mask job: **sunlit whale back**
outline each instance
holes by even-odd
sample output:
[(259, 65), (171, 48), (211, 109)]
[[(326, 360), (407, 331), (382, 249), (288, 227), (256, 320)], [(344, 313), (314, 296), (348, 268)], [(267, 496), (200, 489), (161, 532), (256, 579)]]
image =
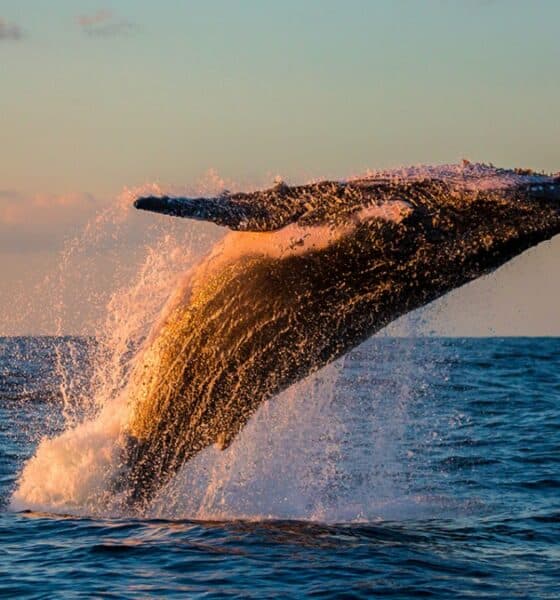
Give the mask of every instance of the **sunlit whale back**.
[(376, 172), (362, 178), (340, 182), (330, 181), (291, 187), (281, 182), (271, 189), (253, 193), (223, 194), (214, 198), (147, 197), (136, 200), (137, 208), (217, 223), (234, 230), (186, 277), (151, 336), (136, 366), (127, 391), (132, 415), (127, 431), (122, 470), (115, 486), (124, 491), (130, 504), (141, 507), (190, 458), (211, 444), (227, 447), (263, 401), (339, 357), (395, 319), (496, 268), (528, 248), (560, 232), (560, 178), (521, 170), (505, 170), (466, 162), (461, 165)]

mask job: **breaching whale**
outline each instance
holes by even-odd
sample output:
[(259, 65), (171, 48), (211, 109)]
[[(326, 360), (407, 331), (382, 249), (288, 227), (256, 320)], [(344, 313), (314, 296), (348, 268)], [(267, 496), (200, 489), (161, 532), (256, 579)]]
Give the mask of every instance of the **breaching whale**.
[(536, 174), (530, 171), (501, 169), (466, 162), (460, 165), (378, 172), (359, 179), (292, 186), (280, 183), (267, 190), (248, 193), (228, 193), (212, 198), (143, 197), (134, 201), (137, 208), (175, 216), (213, 222), (234, 230), (188, 275), (146, 343), (132, 375), (128, 393), (133, 413), (126, 432), (119, 486), (132, 506), (142, 508), (185, 462), (211, 444), (226, 448), (265, 400), (341, 356), (398, 317), (424, 305), (446, 293), (493, 270), (524, 251), (560, 232), (560, 176)]

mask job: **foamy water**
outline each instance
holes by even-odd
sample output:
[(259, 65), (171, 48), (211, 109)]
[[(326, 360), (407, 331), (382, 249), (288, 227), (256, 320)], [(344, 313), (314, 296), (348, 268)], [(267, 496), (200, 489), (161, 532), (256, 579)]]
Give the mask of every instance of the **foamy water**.
[[(417, 467), (409, 451), (409, 415), (428, 376), (432, 376), (430, 358), (421, 367), (405, 354), (399, 354), (398, 371), (387, 379), (387, 350), (379, 359), (380, 371), (371, 377), (361, 373), (358, 381), (354, 380), (354, 371), (360, 363), (359, 353), (354, 356), (350, 369), (338, 361), (264, 404), (226, 451), (211, 446), (188, 462), (172, 481), (162, 489), (142, 516), (146, 518), (213, 520), (250, 519), (291, 519), (327, 522), (368, 522), (406, 515), (410, 518), (458, 508), (448, 499), (415, 494), (410, 488), (409, 481)], [(119, 468), (120, 435), (128, 420), (128, 404), (119, 398), (106, 403), (98, 416), (68, 429), (58, 436), (41, 441), (33, 458), (26, 464), (10, 503), (10, 509), (99, 517), (123, 516), (127, 514), (110, 484)], [(422, 427), (413, 437), (416, 445), (422, 437), (429, 439), (431, 432)], [(367, 349), (367, 363), (375, 362), (375, 356)]]
[[(46, 278), (42, 285), (41, 293), (53, 299), (58, 327), (62, 330), (65, 310), (65, 289), (78, 285), (82, 287), (85, 301), (98, 305), (97, 318), (84, 328), (95, 332), (96, 343), (90, 359), (92, 366), (87, 380), (80, 376), (80, 354), (73, 360), (64, 362), (59, 348), (57, 364), (66, 429), (60, 436), (41, 439), (34, 457), (26, 464), (10, 503), (13, 510), (30, 509), (79, 514), (118, 514), (120, 502), (109, 484), (120, 469), (118, 457), (122, 442), (122, 434), (131, 414), (126, 389), (130, 374), (152, 328), (156, 327), (165, 306), (197, 258), (192, 228), (173, 224), (166, 226), (158, 219), (143, 225), (143, 232), (131, 209), (133, 199), (141, 193), (164, 193), (159, 186), (150, 184), (141, 188), (127, 190), (110, 206), (89, 223), (81, 236), (68, 242), (62, 254), (57, 274)], [(100, 252), (100, 260), (117, 260), (107, 290), (99, 290), (97, 283), (86, 276), (90, 255)], [(225, 184), (212, 176), (207, 189)], [(198, 226), (203, 238), (208, 227)], [(199, 255), (205, 248), (204, 244), (198, 248)], [(73, 342), (69, 340), (70, 355)]]

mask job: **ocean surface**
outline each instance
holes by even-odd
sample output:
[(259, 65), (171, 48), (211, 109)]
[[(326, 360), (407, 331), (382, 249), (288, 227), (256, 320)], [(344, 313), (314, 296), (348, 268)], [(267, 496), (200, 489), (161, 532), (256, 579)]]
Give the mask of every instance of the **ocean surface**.
[(560, 598), (560, 338), (453, 339), (376, 337), (350, 354), (344, 361), (264, 407), (227, 454), (211, 449), (193, 472), (188, 470), (174, 482), (174, 491), (142, 519), (89, 510), (76, 504), (67, 511), (45, 507), (31, 511), (11, 500), (25, 461), (34, 455), (39, 441), (67, 429), (60, 362), (67, 362), (66, 376), (88, 379), (90, 340), (59, 338), (0, 338), (0, 596), (36, 598), (240, 597), (395, 598)]

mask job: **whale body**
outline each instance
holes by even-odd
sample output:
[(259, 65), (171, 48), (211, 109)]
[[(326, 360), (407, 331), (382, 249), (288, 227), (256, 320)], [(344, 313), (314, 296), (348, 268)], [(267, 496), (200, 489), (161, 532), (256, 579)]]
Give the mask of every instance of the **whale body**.
[(248, 193), (225, 193), (213, 198), (146, 197), (135, 200), (136, 208), (181, 217), (210, 221), (234, 230), (190, 273), (149, 338), (132, 375), (128, 393), (133, 415), (127, 429), (119, 484), (131, 506), (143, 507), (185, 462), (211, 444), (226, 448), (264, 401), (336, 359), (397, 318), (432, 301), (455, 288), (488, 273), (529, 248), (560, 233), (560, 177), (521, 170), (507, 170), (465, 162), (461, 165), (379, 172), (357, 179), (288, 186), (282, 182), (267, 190)]

